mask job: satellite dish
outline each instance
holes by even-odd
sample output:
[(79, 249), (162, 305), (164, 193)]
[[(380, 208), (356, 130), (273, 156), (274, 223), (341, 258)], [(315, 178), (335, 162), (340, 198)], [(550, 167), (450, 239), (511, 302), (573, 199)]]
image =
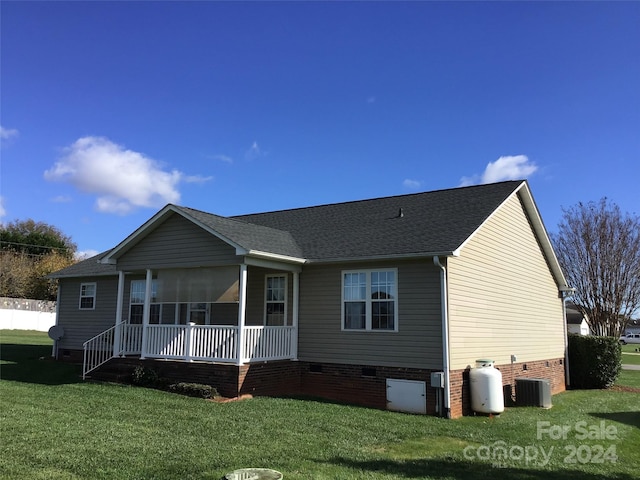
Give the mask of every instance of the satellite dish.
[(57, 341), (58, 340), (62, 339), (62, 338), (64, 334), (64, 329), (61, 325), (56, 325), (51, 327), (48, 331), (48, 336), (52, 339)]

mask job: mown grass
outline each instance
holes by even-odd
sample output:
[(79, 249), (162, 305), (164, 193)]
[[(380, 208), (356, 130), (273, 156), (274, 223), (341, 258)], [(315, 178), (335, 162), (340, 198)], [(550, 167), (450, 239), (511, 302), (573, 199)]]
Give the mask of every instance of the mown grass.
[(632, 365), (640, 365), (640, 344), (628, 344), (621, 346), (622, 350), (622, 363)]
[[(520, 480), (636, 479), (640, 470), (640, 394), (616, 391), (571, 391), (555, 396), (553, 409), (510, 408), (498, 417), (467, 417), (452, 421), (308, 400), (277, 398), (264, 398), (221, 404), (148, 389), (118, 385), (80, 382), (78, 367), (47, 360), (52, 348), (45, 334), (0, 331), (1, 350), (0, 381), (0, 479), (220, 479), (226, 472), (243, 467), (269, 467), (283, 472), (285, 479), (483, 479), (510, 478)], [(640, 384), (640, 372), (624, 371), (618, 383)], [(552, 438), (548, 429), (569, 427), (566, 438)], [(582, 425), (599, 437), (582, 439), (575, 426)], [(502, 446), (506, 447), (506, 458), (491, 458)], [(550, 463), (544, 464), (540, 448), (549, 453)], [(601, 426), (611, 434), (606, 438), (599, 434)], [(600, 448), (616, 455), (599, 456)], [(581, 456), (570, 454), (581, 447)]]

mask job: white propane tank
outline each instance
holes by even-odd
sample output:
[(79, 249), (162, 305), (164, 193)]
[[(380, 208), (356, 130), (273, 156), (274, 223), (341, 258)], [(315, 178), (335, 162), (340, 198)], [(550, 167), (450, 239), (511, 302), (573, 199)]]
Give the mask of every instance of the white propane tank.
[(476, 361), (476, 367), (470, 370), (471, 404), (472, 410), (479, 413), (498, 414), (504, 412), (504, 403), (502, 379), (502, 375), (500, 371), (494, 367), (494, 360), (481, 359)]

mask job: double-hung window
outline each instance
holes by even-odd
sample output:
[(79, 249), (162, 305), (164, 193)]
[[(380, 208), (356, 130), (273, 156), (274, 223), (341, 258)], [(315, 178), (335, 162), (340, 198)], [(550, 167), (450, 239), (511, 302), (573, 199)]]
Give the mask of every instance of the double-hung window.
[(95, 309), (96, 291), (96, 283), (81, 283), (80, 294), (79, 309), (84, 310), (91, 310)]
[[(131, 280), (130, 309), (129, 323), (134, 324), (143, 324), (143, 319), (145, 292), (146, 280)], [(157, 300), (157, 282), (154, 278), (152, 281), (151, 307), (149, 323), (156, 324), (160, 323), (161, 309), (161, 304), (157, 303), (153, 303)]]
[(398, 309), (397, 294), (397, 269), (383, 269), (379, 270), (368, 270), (346, 271), (342, 272), (342, 330), (387, 331), (397, 331), (397, 313)]
[(265, 289), (265, 326), (282, 326), (286, 325), (287, 311), (286, 313), (287, 297), (287, 283), (285, 275), (267, 275)]

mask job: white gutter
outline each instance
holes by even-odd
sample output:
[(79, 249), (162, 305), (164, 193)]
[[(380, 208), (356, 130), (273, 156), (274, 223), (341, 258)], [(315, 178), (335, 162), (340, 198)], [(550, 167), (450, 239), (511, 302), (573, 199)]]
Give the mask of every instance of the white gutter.
[(443, 360), (444, 384), (444, 416), (451, 419), (450, 396), (450, 361), (449, 338), (448, 302), (447, 279), (447, 271), (445, 265), (442, 264), (438, 256), (433, 256), (433, 263), (441, 269), (441, 294), (442, 338)]

